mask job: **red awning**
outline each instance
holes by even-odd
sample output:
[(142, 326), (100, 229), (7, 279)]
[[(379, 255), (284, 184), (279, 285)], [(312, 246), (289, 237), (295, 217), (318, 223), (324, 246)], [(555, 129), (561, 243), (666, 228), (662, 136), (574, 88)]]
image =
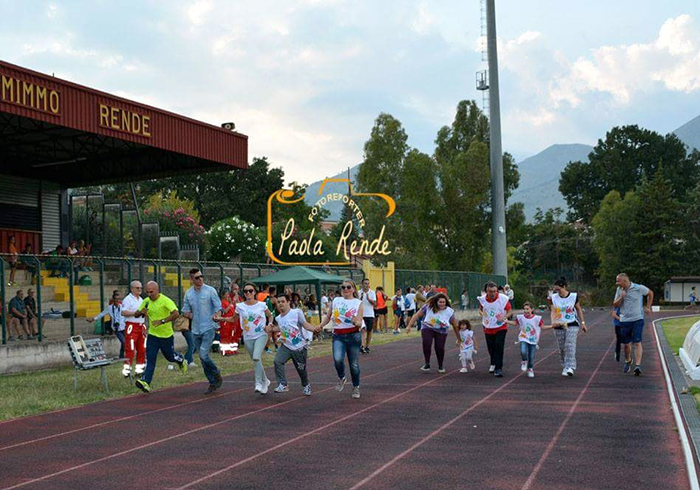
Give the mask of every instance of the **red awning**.
[(125, 99), (0, 61), (0, 173), (36, 177), (39, 172), (42, 178), (70, 185), (143, 179), (177, 174), (181, 171), (196, 172), (247, 167), (247, 136), (143, 104)]

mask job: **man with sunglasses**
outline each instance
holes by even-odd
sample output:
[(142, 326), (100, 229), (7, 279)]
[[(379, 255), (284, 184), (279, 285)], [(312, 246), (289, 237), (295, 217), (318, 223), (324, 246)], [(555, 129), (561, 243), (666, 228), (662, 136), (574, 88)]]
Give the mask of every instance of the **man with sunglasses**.
[(222, 304), (216, 289), (204, 283), (203, 273), (196, 267), (189, 271), (192, 285), (185, 294), (182, 309), (183, 316), (191, 320), (191, 330), (194, 341), (194, 348), (198, 353), (205, 374), (210, 384), (205, 394), (212, 393), (221, 387), (223, 381), (219, 369), (211, 358), (210, 353), (217, 327), (215, 320), (219, 318), (222, 310)]

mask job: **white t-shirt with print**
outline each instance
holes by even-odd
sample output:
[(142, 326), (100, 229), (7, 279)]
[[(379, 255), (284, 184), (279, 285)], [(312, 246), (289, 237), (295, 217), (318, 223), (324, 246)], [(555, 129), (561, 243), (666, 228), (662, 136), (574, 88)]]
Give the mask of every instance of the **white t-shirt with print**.
[(516, 319), (520, 329), (518, 339), (520, 341), (535, 345), (538, 344), (541, 333), (541, 328), (543, 325), (543, 321), (542, 316), (534, 315), (529, 318), (522, 314), (517, 316)]
[(407, 309), (409, 311), (415, 311), (416, 309), (416, 304), (415, 300), (416, 294), (414, 293), (409, 293), (405, 295), (405, 299), (409, 300), (409, 305)]
[(308, 340), (306, 333), (311, 333), (304, 329), (305, 319), (302, 310), (298, 309), (292, 309), (285, 315), (278, 315), (275, 320), (280, 330), (280, 335), (285, 346), (291, 350), (303, 350), (308, 344)]
[(363, 308), (363, 317), (374, 318), (374, 306), (369, 300), (376, 302), (376, 293), (371, 289), (365, 292), (365, 291), (361, 289), (357, 292), (362, 302)]
[(460, 350), (463, 352), (468, 351), (474, 348), (473, 339), (473, 330), (459, 330), (460, 336)]
[(445, 333), (450, 326), (451, 321), (454, 317), (454, 311), (451, 307), (447, 307), (443, 310), (439, 310), (435, 312), (428, 306), (424, 306), (423, 309), (424, 314), (423, 321), (423, 327), (439, 331), (441, 333)]
[(355, 298), (347, 299), (340, 297), (333, 298), (331, 320), (332, 320), (335, 333), (343, 333), (348, 330), (357, 329), (357, 328), (352, 322), (358, 311), (361, 304), (360, 300)]
[(236, 304), (236, 312), (239, 316), (244, 339), (245, 341), (254, 340), (266, 334), (264, 330), (267, 322), (266, 318), (267, 306), (265, 302), (261, 302), (251, 305), (242, 302)]

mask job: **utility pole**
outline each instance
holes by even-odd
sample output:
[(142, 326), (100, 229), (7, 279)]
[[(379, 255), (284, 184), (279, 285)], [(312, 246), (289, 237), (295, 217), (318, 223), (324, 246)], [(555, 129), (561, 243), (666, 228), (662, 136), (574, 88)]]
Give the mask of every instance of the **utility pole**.
[(504, 187), (500, 113), (498, 64), (497, 55), (495, 10), (495, 0), (486, 0), (487, 34), (487, 42), (489, 86), (490, 157), (492, 208), (492, 250), (494, 274), (502, 275), (507, 278), (508, 273), (507, 266), (506, 233)]

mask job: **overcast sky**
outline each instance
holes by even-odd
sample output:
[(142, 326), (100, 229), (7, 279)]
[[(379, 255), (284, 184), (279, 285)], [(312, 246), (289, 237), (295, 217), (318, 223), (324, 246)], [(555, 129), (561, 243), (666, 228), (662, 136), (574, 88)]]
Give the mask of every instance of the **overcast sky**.
[[(475, 89), (475, 72), (480, 69), (480, 0), (335, 1), (331, 0), (258, 1), (216, 0), (164, 1), (0, 1), (0, 59), (215, 124), (232, 120), (249, 138), (249, 157), (266, 155), (275, 166), (283, 167), (288, 179), (311, 183), (359, 163), (374, 120), (380, 112), (389, 112), (404, 123), (411, 146), (432, 154), (437, 130), (452, 121), (458, 100), (482, 97)], [(637, 124), (666, 134), (700, 113), (700, 0), (496, 0), (498, 29), (504, 149), (520, 159), (532, 155), (555, 143), (595, 143), (612, 125)]]

